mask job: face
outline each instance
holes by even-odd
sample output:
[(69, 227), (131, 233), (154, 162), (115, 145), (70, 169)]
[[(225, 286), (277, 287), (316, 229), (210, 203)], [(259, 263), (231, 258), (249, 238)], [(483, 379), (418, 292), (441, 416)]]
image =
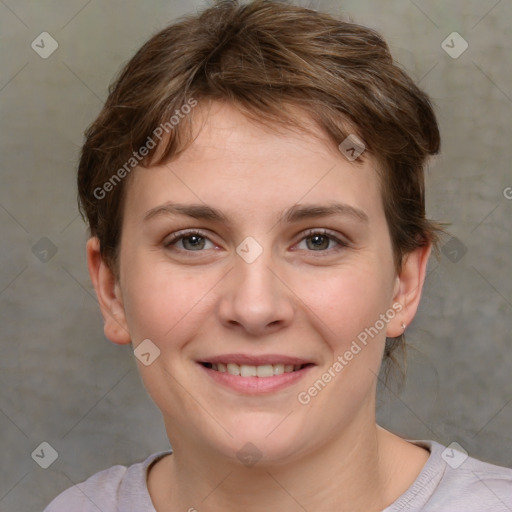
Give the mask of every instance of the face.
[(195, 142), (180, 157), (164, 165), (134, 171), (127, 190), (120, 250), (120, 278), (114, 289), (118, 305), (117, 322), (125, 324), (130, 336), (111, 334), (114, 342), (132, 341), (135, 349), (143, 340), (160, 353), (149, 366), (137, 362), (146, 388), (164, 416), (171, 443), (176, 448), (187, 443), (234, 460), (240, 448), (250, 441), (267, 461), (280, 462), (308, 453), (347, 431), (374, 422), (375, 386), (386, 336), (397, 336), (409, 310), (402, 299), (405, 283), (395, 274), (390, 236), (383, 209), (378, 176), (370, 159), (355, 166), (322, 136), (260, 127), (229, 106), (215, 103), (208, 113), (203, 109), (204, 123)]

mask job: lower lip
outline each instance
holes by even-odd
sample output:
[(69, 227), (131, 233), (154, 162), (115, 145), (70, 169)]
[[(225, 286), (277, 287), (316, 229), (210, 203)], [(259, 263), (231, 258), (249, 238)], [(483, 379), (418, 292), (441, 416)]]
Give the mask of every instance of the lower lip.
[(235, 391), (246, 394), (264, 394), (278, 391), (292, 385), (304, 377), (313, 366), (307, 366), (299, 370), (270, 377), (243, 377), (230, 374), (226, 372), (220, 372), (204, 366), (200, 364), (201, 368), (215, 381)]

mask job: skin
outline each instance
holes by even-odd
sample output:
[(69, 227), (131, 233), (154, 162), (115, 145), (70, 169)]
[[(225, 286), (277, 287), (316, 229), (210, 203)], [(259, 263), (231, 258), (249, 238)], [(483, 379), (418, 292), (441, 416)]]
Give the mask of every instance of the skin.
[[(98, 240), (92, 237), (87, 246), (89, 268), (104, 317), (106, 336), (115, 343), (137, 345), (148, 338), (160, 349), (160, 355), (149, 367), (137, 362), (145, 386), (162, 413), (174, 452), (154, 465), (148, 476), (148, 489), (157, 512), (195, 509), (203, 511), (252, 510), (379, 511), (390, 504), (412, 484), (428, 458), (428, 452), (378, 427), (375, 418), (376, 383), (386, 336), (395, 337), (413, 320), (420, 298), (430, 247), (420, 248), (406, 256), (400, 275), (395, 272), (391, 242), (374, 161), (367, 155), (363, 165), (353, 165), (317, 129), (315, 134), (260, 126), (227, 104), (215, 103), (195, 109), (198, 135), (192, 145), (176, 159), (163, 165), (133, 171), (128, 185), (122, 230), (118, 281), (100, 257)], [(303, 378), (282, 390), (256, 395), (240, 393), (216, 383), (198, 362), (228, 352), (256, 355), (281, 354), (300, 357), (314, 364)], [(298, 402), (297, 395), (312, 385), (350, 346), (356, 336), (396, 304), (402, 309), (306, 406)], [(364, 213), (366, 221), (349, 213), (304, 218), (288, 223), (282, 213), (295, 206), (328, 205), (340, 202)], [(205, 205), (222, 211), (225, 220), (204, 219), (154, 210), (167, 203)], [(263, 251), (252, 263), (247, 263), (235, 250), (250, 235)], [(253, 467), (244, 466), (236, 455), (248, 441), (256, 447), (261, 458)], [(204, 238), (170, 240), (187, 229), (201, 229)], [(313, 236), (306, 231), (327, 230), (331, 237)]]

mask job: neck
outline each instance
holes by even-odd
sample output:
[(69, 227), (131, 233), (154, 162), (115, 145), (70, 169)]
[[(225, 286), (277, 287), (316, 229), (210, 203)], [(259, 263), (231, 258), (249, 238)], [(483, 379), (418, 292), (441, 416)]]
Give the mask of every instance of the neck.
[(175, 510), (207, 511), (212, 512), (242, 509), (248, 512), (277, 509), (286, 512), (305, 510), (346, 512), (351, 511), (378, 512), (390, 504), (411, 485), (428, 458), (427, 452), (400, 439), (379, 427), (374, 423), (362, 427), (357, 423), (344, 430), (343, 436), (334, 438), (306, 455), (285, 464), (258, 464), (248, 467), (215, 457), (205, 457), (204, 450), (193, 443), (175, 446), (173, 455), (162, 459), (151, 471), (148, 486), (157, 512), (168, 512)]

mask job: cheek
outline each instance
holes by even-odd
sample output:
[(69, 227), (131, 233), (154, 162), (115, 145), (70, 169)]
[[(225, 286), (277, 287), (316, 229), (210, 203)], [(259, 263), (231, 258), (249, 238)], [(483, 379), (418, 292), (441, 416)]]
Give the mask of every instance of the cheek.
[[(389, 285), (384, 276), (380, 275), (367, 266), (351, 266), (338, 271), (331, 271), (322, 276), (317, 274), (314, 279), (309, 280), (302, 275), (294, 289), (306, 307), (305, 311), (312, 311), (310, 317), (327, 342), (335, 355), (342, 354), (359, 334), (375, 324), (381, 314), (389, 308)], [(385, 338), (385, 330), (379, 336)]]
[(375, 270), (373, 266), (362, 265), (358, 268), (354, 265), (337, 273), (333, 272), (323, 280), (316, 281), (318, 286), (300, 289), (305, 304), (313, 313), (309, 318), (316, 322), (314, 329), (319, 332), (329, 353), (329, 360), (325, 359), (323, 368), (312, 379), (305, 383), (301, 393), (297, 397), (299, 402), (326, 418), (337, 418), (331, 421), (326, 420), (326, 428), (331, 428), (333, 436), (340, 429), (340, 425), (354, 417), (361, 408), (373, 407), (372, 399), (382, 359), (385, 340), (385, 329), (371, 330), (389, 308), (389, 289), (388, 278)]
[[(144, 266), (145, 270), (138, 273), (135, 269), (125, 281), (125, 289), (126, 293), (125, 310), (130, 333), (135, 344), (144, 339), (149, 338), (162, 349), (168, 349), (171, 342), (174, 348), (180, 345), (180, 339), (185, 340), (197, 330), (201, 324), (199, 319), (208, 314), (211, 303), (207, 294), (214, 286), (216, 280), (205, 275), (200, 278), (187, 273), (171, 271), (166, 266), (157, 264)], [(134, 269), (143, 267), (131, 267)]]

